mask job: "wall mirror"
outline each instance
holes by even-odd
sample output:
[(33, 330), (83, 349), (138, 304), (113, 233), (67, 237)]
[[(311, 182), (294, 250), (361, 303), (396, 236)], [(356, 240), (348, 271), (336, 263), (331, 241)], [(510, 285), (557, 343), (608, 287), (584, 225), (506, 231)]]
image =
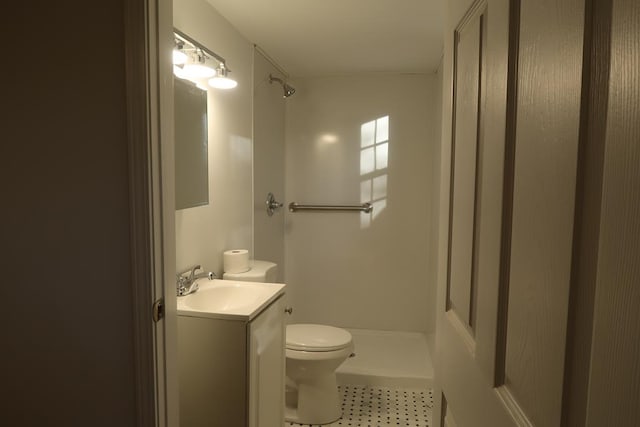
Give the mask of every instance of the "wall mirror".
[(174, 78), (174, 112), (175, 134), (175, 190), (176, 210), (199, 206), (208, 205), (208, 137), (207, 114), (207, 92), (198, 88), (195, 84), (187, 80)]

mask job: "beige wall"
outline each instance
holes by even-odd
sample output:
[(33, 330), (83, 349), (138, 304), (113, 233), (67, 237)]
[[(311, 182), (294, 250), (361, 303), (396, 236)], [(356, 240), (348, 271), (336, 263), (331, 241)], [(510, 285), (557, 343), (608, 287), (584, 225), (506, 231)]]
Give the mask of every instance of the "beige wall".
[(89, 3), (82, 1), (57, 2), (10, 2), (2, 5), (2, 39), (12, 40), (19, 64), (22, 51), (33, 49), (38, 66), (5, 66), (3, 72), (0, 159), (0, 193), (3, 199), (0, 227), (2, 281), (0, 320), (0, 381), (2, 389), (0, 424), (18, 426), (135, 426), (132, 293), (130, 278), (128, 153), (126, 125), (123, 1)]
[[(434, 327), (434, 275), (431, 269), (431, 233), (434, 155), (439, 136), (438, 109), (439, 90), (436, 75), (367, 75), (302, 79), (295, 81), (297, 92), (286, 104), (286, 202), (333, 204), (352, 204), (368, 200), (372, 188), (379, 202), (375, 204), (373, 216), (359, 213), (287, 213), (285, 222), (286, 272), (289, 294), (294, 306), (293, 321), (322, 323), (346, 327), (387, 330), (432, 331)], [(366, 166), (367, 154), (361, 148), (361, 125), (385, 116), (389, 118), (388, 166), (381, 162), (372, 173)]]
[(284, 211), (286, 207), (276, 212), (272, 216), (268, 216), (265, 203), (268, 192), (273, 193), (277, 201), (284, 203), (285, 192), (284, 187), (285, 105), (282, 86), (276, 82), (269, 84), (269, 74), (279, 78), (284, 78), (263, 55), (256, 51), (254, 55), (254, 234), (255, 258), (274, 262), (279, 265), (278, 274), (278, 281), (284, 281)]
[(234, 248), (244, 248), (253, 251), (253, 229), (252, 164), (253, 160), (252, 105), (253, 79), (252, 74), (253, 46), (204, 0), (174, 0), (174, 26), (209, 49), (225, 58), (232, 77), (239, 82), (237, 88), (227, 91), (210, 89), (208, 93), (209, 142), (209, 205), (176, 211), (176, 268), (180, 270), (199, 263), (206, 270), (222, 275), (222, 252)]

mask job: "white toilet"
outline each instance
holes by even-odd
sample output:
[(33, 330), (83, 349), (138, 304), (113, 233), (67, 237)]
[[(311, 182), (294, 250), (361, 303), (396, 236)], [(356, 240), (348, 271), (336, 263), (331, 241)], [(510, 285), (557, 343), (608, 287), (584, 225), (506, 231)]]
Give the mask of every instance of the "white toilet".
[(341, 402), (337, 386), (335, 370), (352, 354), (354, 348), (351, 334), (346, 330), (329, 326), (313, 324), (293, 324), (286, 327), (286, 366), (287, 382), (285, 416), (285, 420), (301, 424), (310, 424), (314, 425), (332, 423), (341, 417)]
[[(329, 326), (313, 324), (293, 324), (286, 327), (286, 371), (285, 420), (301, 424), (310, 424), (315, 425), (332, 423), (341, 417), (341, 403), (338, 391), (335, 371), (353, 352), (354, 348), (351, 334), (346, 330)], [(223, 279), (241, 281), (273, 283), (277, 277), (277, 264), (267, 261), (251, 260), (249, 271), (241, 273), (223, 273)]]

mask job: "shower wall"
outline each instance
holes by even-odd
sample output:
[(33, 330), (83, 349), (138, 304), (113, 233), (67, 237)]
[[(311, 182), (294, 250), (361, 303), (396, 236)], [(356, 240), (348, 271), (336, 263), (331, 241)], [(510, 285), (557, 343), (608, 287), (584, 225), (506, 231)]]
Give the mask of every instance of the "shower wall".
[(285, 181), (287, 202), (322, 204), (352, 204), (371, 202), (374, 206), (373, 214), (285, 212), (285, 245), (286, 279), (290, 301), (294, 307), (293, 322), (315, 322), (351, 328), (432, 332), (434, 328), (435, 277), (433, 243), (432, 202), (435, 190), (434, 171), (440, 132), (438, 105), (440, 87), (436, 74), (385, 74), (296, 79), (297, 94), (287, 100), (286, 111)]
[(284, 202), (284, 189), (285, 103), (281, 84), (269, 82), (269, 75), (280, 78), (284, 77), (257, 49), (254, 53), (254, 184), (253, 192), (254, 202), (254, 238), (255, 258), (278, 263), (278, 282), (284, 281), (284, 210), (276, 211), (272, 216), (268, 216), (266, 209), (266, 197), (269, 192), (273, 193), (277, 201)]

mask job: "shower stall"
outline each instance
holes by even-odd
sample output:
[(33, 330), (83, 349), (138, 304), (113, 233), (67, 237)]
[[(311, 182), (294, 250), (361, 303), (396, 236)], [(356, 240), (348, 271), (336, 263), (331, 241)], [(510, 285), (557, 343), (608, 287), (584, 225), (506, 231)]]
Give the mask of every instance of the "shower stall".
[[(344, 383), (417, 388), (429, 388), (433, 375), (430, 352), (435, 326), (435, 253), (440, 122), (439, 115), (440, 83), (438, 74), (341, 76), (295, 79), (296, 91), (285, 74), (256, 51), (254, 81), (254, 235), (255, 257), (280, 263), (284, 275), (279, 279), (287, 282), (287, 305), (294, 307), (289, 323), (320, 323), (348, 329), (354, 337), (356, 357), (349, 359), (338, 371), (338, 379)], [(350, 206), (354, 209), (330, 210), (282, 210), (269, 217), (264, 208), (264, 196), (271, 191), (286, 206)]]

